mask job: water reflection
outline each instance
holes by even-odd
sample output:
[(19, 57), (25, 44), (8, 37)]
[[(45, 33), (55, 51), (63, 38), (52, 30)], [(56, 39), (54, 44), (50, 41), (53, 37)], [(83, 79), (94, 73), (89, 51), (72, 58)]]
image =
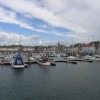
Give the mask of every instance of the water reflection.
[(9, 66), (6, 66), (0, 67), (0, 100), (92, 100), (92, 99), (96, 100), (100, 100), (100, 93), (99, 95), (100, 87), (100, 77), (99, 79), (100, 73), (100, 63), (96, 62), (91, 63), (85, 62), (79, 62), (76, 64), (66, 63), (62, 63), (58, 62), (60, 63), (56, 63), (56, 66), (42, 66), (35, 64), (30, 65), (30, 67), (22, 69), (14, 69)]
[(12, 75), (16, 77), (20, 77), (21, 76), (24, 74), (24, 69), (13, 69), (12, 67)]

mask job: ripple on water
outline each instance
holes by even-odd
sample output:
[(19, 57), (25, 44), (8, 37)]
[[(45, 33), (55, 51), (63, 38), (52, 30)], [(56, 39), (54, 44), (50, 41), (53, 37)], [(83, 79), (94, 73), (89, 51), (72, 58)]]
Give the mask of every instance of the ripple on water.
[(33, 64), (28, 67), (29, 68), (21, 69), (13, 69), (9, 66), (6, 66), (0, 67), (0, 100), (100, 100), (100, 77), (99, 79), (100, 73), (100, 63), (94, 63), (96, 62), (91, 63), (85, 62), (78, 62), (77, 64), (63, 63), (59, 63), (61, 62), (57, 63), (55, 67), (51, 66), (45, 67), (38, 66), (37, 64)]

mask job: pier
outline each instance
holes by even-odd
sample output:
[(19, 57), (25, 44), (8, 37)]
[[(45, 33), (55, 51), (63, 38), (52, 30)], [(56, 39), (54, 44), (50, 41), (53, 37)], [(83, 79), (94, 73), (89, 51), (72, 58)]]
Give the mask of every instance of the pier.
[[(49, 62), (51, 62), (51, 65), (56, 65), (56, 63), (63, 62), (64, 63), (68, 63), (77, 64), (77, 62), (96, 62), (94, 60), (84, 59), (73, 59), (75, 60), (67, 59), (50, 59)], [(27, 60), (29, 61), (24, 61), (25, 64), (36, 64), (38, 62), (35, 60)], [(2, 61), (1, 63), (0, 61), (0, 65), (11, 65), (11, 61)]]

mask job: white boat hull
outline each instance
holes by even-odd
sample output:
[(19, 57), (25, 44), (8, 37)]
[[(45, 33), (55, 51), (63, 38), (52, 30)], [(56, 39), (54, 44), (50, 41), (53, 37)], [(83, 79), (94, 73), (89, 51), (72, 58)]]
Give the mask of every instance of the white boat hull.
[(49, 62), (45, 62), (45, 63), (37, 61), (38, 64), (46, 66), (51, 65), (51, 63)]
[(28, 58), (32, 61), (35, 61), (35, 58), (32, 57)]
[(77, 60), (77, 57), (71, 56), (67, 57), (68, 60)]
[(95, 61), (100, 61), (100, 58), (97, 58), (93, 57), (89, 59)]
[(25, 68), (25, 65), (12, 65), (12, 68)]

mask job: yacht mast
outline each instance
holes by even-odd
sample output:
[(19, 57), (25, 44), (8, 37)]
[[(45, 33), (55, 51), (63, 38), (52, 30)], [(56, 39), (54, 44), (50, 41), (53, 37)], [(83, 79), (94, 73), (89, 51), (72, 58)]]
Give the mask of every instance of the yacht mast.
[(89, 37), (88, 39), (88, 55), (89, 53)]
[(72, 40), (72, 57), (73, 55), (73, 48), (74, 50), (73, 45), (73, 37)]
[(94, 35), (93, 37), (93, 55), (94, 53)]
[(99, 50), (98, 54), (100, 57), (100, 39), (99, 42), (99, 49), (98, 52)]
[(19, 39), (19, 45), (21, 45), (21, 34), (20, 32)]

